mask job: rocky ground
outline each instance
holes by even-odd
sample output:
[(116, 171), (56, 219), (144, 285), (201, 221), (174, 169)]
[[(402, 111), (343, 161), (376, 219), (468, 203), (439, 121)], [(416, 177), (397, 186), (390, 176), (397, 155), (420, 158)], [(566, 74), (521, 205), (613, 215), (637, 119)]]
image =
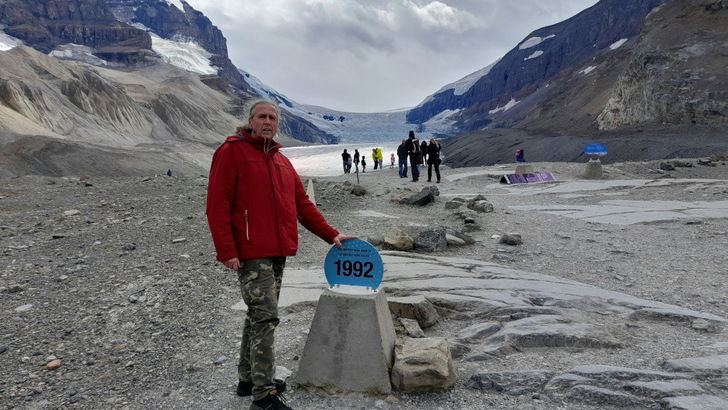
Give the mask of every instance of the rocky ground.
[[(205, 176), (152, 176), (122, 178), (59, 178), (28, 176), (0, 181), (0, 342), (0, 407), (21, 409), (108, 408), (131, 409), (198, 409), (247, 408), (250, 399), (235, 396), (235, 364), (242, 320), (239, 312), (230, 308), (240, 300), (236, 277), (216, 262), (204, 212), (207, 180)], [(315, 179), (316, 202), (331, 224), (346, 233), (378, 241), (394, 226), (412, 235), (436, 225), (464, 231), (463, 219), (444, 206), (451, 198), (485, 195), (496, 211), (478, 216), (479, 230), (466, 232), (476, 241), (468, 247), (449, 247), (437, 255), (494, 262), (505, 267), (558, 277), (728, 318), (725, 253), (728, 243), (728, 217), (697, 215), (688, 218), (624, 225), (598, 223), (516, 207), (547, 203), (572, 206), (597, 205), (606, 199), (718, 203), (728, 194), (728, 166), (723, 158), (715, 158), (711, 165), (679, 166), (672, 170), (662, 170), (659, 161), (605, 164), (605, 180), (673, 181), (677, 183), (614, 187), (590, 193), (549, 192), (533, 193), (532, 187), (498, 187), (499, 174), (486, 168), (444, 169), (436, 202), (420, 208), (398, 203), (431, 183), (402, 180), (393, 169), (359, 175), (361, 184), (368, 192), (362, 196), (351, 195), (351, 186), (356, 184), (356, 174)], [(581, 364), (658, 368), (667, 359), (702, 356), (728, 351), (724, 330), (659, 323), (630, 330), (629, 347), (606, 349), (534, 349), (478, 364), (455, 360), (461, 374), (453, 390), (443, 393), (377, 395), (311, 392), (292, 384), (288, 397), (293, 408), (455, 408), (588, 409), (609, 407), (585, 403), (562, 403), (540, 394), (516, 395), (470, 389), (466, 375), (478, 370), (525, 370), (536, 366), (562, 370)], [(304, 302), (285, 309), (277, 335), (278, 364), (295, 373), (316, 306)], [(302, 230), (299, 255), (289, 258), (287, 270), (320, 268), (329, 246)], [(558, 181), (580, 181), (584, 163), (534, 163), (536, 171), (551, 172)], [(439, 324), (425, 330), (427, 336), (449, 337), (459, 323), (444, 317)], [(513, 231), (521, 234), (524, 243), (518, 246), (501, 245), (496, 237)]]

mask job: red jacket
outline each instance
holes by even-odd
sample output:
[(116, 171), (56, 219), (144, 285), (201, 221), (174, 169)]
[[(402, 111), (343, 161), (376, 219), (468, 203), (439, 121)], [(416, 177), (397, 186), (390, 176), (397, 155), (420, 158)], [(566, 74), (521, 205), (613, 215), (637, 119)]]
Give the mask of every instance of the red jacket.
[[(231, 136), (218, 148), (213, 157), (210, 171), (206, 213), (217, 255), (217, 260), (223, 262), (236, 257), (241, 260), (295, 255), (298, 247), (298, 220), (307, 229), (330, 244), (339, 232), (330, 226), (308, 197), (300, 178), (287, 158), (279, 152), (280, 144), (263, 138), (254, 138), (247, 133)], [(266, 155), (264, 144), (270, 144)]]

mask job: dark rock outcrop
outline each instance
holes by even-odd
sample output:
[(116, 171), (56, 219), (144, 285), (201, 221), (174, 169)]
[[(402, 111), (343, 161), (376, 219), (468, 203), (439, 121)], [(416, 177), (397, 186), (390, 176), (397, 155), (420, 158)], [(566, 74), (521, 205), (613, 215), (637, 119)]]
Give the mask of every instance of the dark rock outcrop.
[(0, 23), (6, 25), (5, 33), (22, 40), (37, 50), (48, 53), (57, 46), (68, 43), (83, 44), (99, 50), (103, 54), (103, 58), (113, 62), (132, 63), (144, 62), (153, 55), (151, 51), (151, 38), (148, 33), (117, 20), (104, 0), (69, 1), (53, 0), (42, 1), (38, 0), (5, 0), (0, 3)]

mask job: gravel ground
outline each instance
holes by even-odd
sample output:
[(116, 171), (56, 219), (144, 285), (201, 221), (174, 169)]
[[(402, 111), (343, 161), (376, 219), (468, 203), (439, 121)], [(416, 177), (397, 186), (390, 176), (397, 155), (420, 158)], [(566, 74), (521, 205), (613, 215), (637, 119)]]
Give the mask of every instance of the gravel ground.
[[(129, 178), (58, 178), (26, 176), (0, 182), (0, 315), (0, 407), (24, 409), (109, 408), (128, 409), (246, 409), (250, 399), (235, 396), (235, 364), (242, 320), (230, 307), (240, 300), (236, 277), (216, 262), (204, 212), (207, 180), (204, 176)], [(399, 179), (395, 168), (360, 175), (360, 182), (369, 192), (360, 198), (349, 193), (356, 181), (356, 174), (315, 179), (317, 204), (330, 223), (345, 233), (371, 238), (384, 236), (391, 226), (413, 233), (437, 225), (462, 229), (462, 220), (443, 207), (449, 197), (483, 194), (496, 208), (479, 222), (483, 230), (470, 233), (477, 243), (464, 248), (450, 248), (441, 255), (492, 261), (509, 267), (567, 278), (649, 299), (728, 317), (725, 253), (728, 243), (728, 218), (708, 218), (630, 225), (604, 225), (541, 213), (512, 210), (509, 206), (533, 204), (593, 204), (612, 196), (630, 200), (711, 201), (725, 200), (728, 193), (728, 166), (719, 160), (712, 166), (679, 167), (669, 172), (660, 170), (660, 162), (620, 163), (605, 166), (606, 179), (714, 178), (724, 182), (704, 184), (694, 182), (639, 188), (622, 188), (587, 196), (575, 197), (510, 194), (496, 185), (496, 175), (448, 180), (449, 176), (478, 169), (444, 169), (439, 200), (419, 209), (397, 203), (430, 183)], [(626, 336), (635, 342), (631, 349), (530, 351), (487, 364), (488, 370), (529, 369), (542, 364), (558, 371), (585, 363), (653, 367), (666, 358), (704, 355), (709, 336), (665, 323), (657, 323)], [(466, 388), (461, 377), (453, 390), (445, 393), (376, 395), (311, 392), (292, 386), (287, 396), (295, 409), (352, 408), (452, 409), (457, 408), (588, 409), (590, 405), (553, 403), (546, 398), (480, 392)], [(304, 303), (285, 310), (277, 335), (278, 364), (295, 372), (316, 307)], [(288, 269), (321, 267), (329, 245), (302, 230), (299, 255), (288, 259)], [(558, 181), (578, 180), (585, 164), (561, 163), (534, 163), (535, 170), (553, 173)], [(523, 235), (524, 245), (505, 248), (490, 237), (514, 231)], [(446, 320), (427, 331), (429, 335), (445, 335), (460, 323)], [(460, 375), (476, 372), (481, 364), (455, 363)], [(62, 363), (56, 371), (45, 366), (56, 358)]]

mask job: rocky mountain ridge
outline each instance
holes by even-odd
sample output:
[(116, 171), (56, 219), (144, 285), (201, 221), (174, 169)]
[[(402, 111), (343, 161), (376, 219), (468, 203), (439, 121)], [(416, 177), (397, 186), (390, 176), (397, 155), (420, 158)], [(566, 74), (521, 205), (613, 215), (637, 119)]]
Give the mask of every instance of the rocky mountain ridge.
[[(35, 1), (1, 0), (0, 5), (0, 30), (31, 47), (19, 46), (0, 52), (0, 66), (5, 68), (0, 76), (0, 143), (3, 147), (5, 164), (19, 164), (19, 168), (3, 170), (9, 176), (28, 169), (43, 173), (60, 167), (51, 165), (63, 162), (66, 155), (85, 146), (91, 151), (117, 149), (132, 150), (119, 155), (136, 154), (142, 157), (130, 160), (135, 166), (113, 168), (115, 172), (137, 174), (138, 159), (160, 158), (161, 152), (170, 154), (162, 163), (172, 165), (187, 157), (195, 157), (217, 145), (243, 121), (245, 102), (258, 96), (228, 58), (225, 37), (208, 19), (183, 1), (184, 11), (161, 0), (107, 1), (99, 0), (75, 1)], [(182, 42), (193, 41), (202, 46), (216, 74), (204, 75), (184, 71), (163, 62), (155, 48), (151, 33)], [(336, 138), (318, 129), (312, 123), (289, 112), (283, 112), (280, 126), (281, 140), (288, 144), (336, 142)], [(26, 148), (40, 144), (47, 147), (53, 142), (52, 146), (68, 144), (66, 149), (52, 150), (54, 157), (36, 158), (36, 168), (21, 163), (28, 153)], [(204, 170), (208, 164), (194, 160), (175, 166), (179, 170)], [(10, 144), (30, 137), (27, 144)]]
[[(684, 0), (641, 2), (625, 0), (610, 0), (600, 2), (576, 16), (561, 23), (535, 31), (489, 70), (465, 92), (454, 87), (442, 90), (408, 113), (408, 120), (423, 123), (439, 113), (456, 112), (448, 117), (463, 134), (469, 132), (476, 138), (495, 138), (501, 128), (515, 129), (523, 135), (575, 137), (574, 143), (582, 147), (596, 138), (622, 137), (638, 142), (643, 135), (695, 135), (697, 146), (701, 136), (719, 136), (728, 119), (728, 97), (725, 93), (727, 51), (728, 3), (720, 0)], [(548, 157), (548, 153), (530, 149), (544, 160), (562, 160)], [(501, 145), (510, 145), (505, 139)], [(510, 140), (512, 146), (518, 141)]]

